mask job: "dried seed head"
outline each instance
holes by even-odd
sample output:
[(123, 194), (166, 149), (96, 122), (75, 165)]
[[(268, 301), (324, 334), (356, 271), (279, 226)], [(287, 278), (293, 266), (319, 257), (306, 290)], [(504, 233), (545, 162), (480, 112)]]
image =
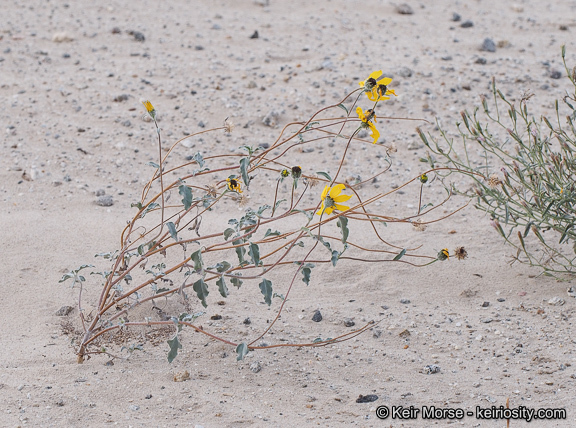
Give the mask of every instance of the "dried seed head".
[(231, 133), (233, 130), (235, 126), (235, 124), (227, 118), (224, 121), (224, 129), (226, 133)]
[(467, 258), (468, 254), (464, 247), (457, 247), (454, 253), (455, 257), (459, 260), (463, 260)]
[(415, 230), (421, 232), (425, 231), (427, 227), (427, 225), (422, 222), (422, 219), (417, 219), (417, 220), (412, 222), (412, 224)]
[(492, 188), (493, 189), (497, 188), (498, 186), (502, 184), (502, 182), (498, 176), (499, 175), (493, 174), (489, 177), (488, 182), (488, 187)]

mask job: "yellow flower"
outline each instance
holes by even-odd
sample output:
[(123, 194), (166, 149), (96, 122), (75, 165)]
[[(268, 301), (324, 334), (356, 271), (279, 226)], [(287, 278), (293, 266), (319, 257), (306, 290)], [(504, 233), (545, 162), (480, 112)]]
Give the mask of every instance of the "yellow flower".
[(147, 101), (143, 101), (142, 103), (145, 107), (149, 115), (154, 119), (155, 119), (156, 112), (155, 109), (149, 100), (145, 100)]
[(428, 181), (428, 177), (426, 173), (423, 173), (419, 178), (422, 184), (424, 184)]
[(443, 261), (449, 259), (449, 252), (447, 248), (443, 248), (437, 255), (437, 259)]
[(382, 74), (382, 70), (371, 72), (368, 78), (364, 81), (360, 81), (359, 84), (364, 90), (370, 100), (375, 102), (378, 101), (390, 99), (390, 97), (385, 95), (392, 95), (396, 96), (395, 91), (386, 87), (392, 82), (392, 78), (384, 77), (378, 80), (377, 80)]
[(228, 189), (235, 192), (242, 193), (242, 191), (241, 186), (239, 181), (235, 179), (227, 178), (226, 180)]
[(349, 195), (343, 195), (339, 194), (345, 189), (345, 184), (338, 184), (332, 187), (326, 186), (325, 187), (321, 195), (322, 203), (320, 209), (316, 214), (320, 215), (324, 212), (329, 216), (335, 208), (341, 211), (349, 210), (349, 206), (340, 205), (340, 203), (348, 200), (353, 196)]
[(361, 126), (365, 128), (369, 128), (372, 132), (372, 138), (374, 139), (373, 144), (375, 144), (380, 137), (380, 133), (376, 128), (372, 121), (376, 122), (376, 116), (374, 111), (370, 109), (363, 112), (362, 107), (357, 107), (356, 111), (359, 117), (363, 123)]

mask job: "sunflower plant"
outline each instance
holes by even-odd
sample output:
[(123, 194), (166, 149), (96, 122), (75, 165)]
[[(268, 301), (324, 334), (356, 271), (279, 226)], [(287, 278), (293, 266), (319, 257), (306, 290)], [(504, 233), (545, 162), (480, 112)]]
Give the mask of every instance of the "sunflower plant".
[[(143, 103), (146, 112), (154, 121), (158, 143), (158, 162), (152, 164), (154, 170), (139, 199), (132, 204), (135, 212), (120, 235), (120, 247), (102, 259), (106, 266), (98, 274), (102, 279), (98, 300), (87, 302), (83, 292), (90, 282), (77, 272), (92, 266), (84, 265), (64, 276), (63, 280), (73, 279), (73, 286), (79, 289), (78, 361), (82, 362), (93, 353), (119, 357), (109, 346), (120, 331), (129, 339), (131, 331), (161, 329), (169, 346), (168, 360), (173, 361), (182, 346), (180, 339), (185, 327), (235, 348), (239, 360), (252, 350), (280, 346), (321, 346), (349, 339), (372, 327), (374, 320), (354, 331), (322, 339), (312, 337), (303, 343), (260, 343), (274, 329), (292, 294), (300, 292), (301, 282), (308, 286), (315, 281), (314, 267), (324, 263), (338, 268), (341, 263), (402, 263), (408, 266), (420, 267), (449, 259), (447, 249), (427, 255), (398, 243), (386, 242), (377, 232), (377, 225), (413, 224), (422, 231), (426, 224), (447, 217), (436, 212), (450, 197), (433, 206), (422, 202), (426, 174), (436, 174), (434, 167), (413, 177), (399, 188), (413, 186), (420, 200), (417, 211), (395, 216), (383, 211), (379, 202), (396, 191), (382, 193), (369, 184), (377, 177), (387, 172), (391, 164), (391, 148), (377, 142), (380, 134), (376, 127), (376, 108), (396, 93), (388, 87), (393, 81), (377, 71), (360, 83), (358, 88), (336, 104), (321, 109), (307, 121), (288, 124), (268, 148), (245, 146), (233, 153), (197, 152), (181, 164), (172, 156), (184, 140), (208, 135), (205, 129), (173, 142), (167, 151), (156, 121), (157, 110), (149, 100)], [(217, 318), (215, 303), (225, 298), (232, 302), (248, 290), (245, 283), (256, 283), (263, 302), (275, 310), (275, 317), (263, 326), (261, 332), (247, 339), (233, 328), (223, 331), (198, 324), (205, 317)], [(382, 155), (387, 167), (351, 186), (343, 177), (355, 173), (353, 162), (345, 162), (352, 150), (371, 142), (370, 149)], [(327, 162), (325, 171), (318, 171), (302, 162), (301, 151), (306, 145), (333, 141), (339, 157)], [(226, 119), (222, 126), (209, 131), (231, 132), (234, 125)], [(372, 130), (371, 141), (359, 137), (361, 129)], [(344, 103), (351, 100), (358, 117), (352, 115)], [(238, 215), (230, 217), (230, 204), (239, 206)], [(271, 191), (268, 178), (275, 177), (275, 185)], [(364, 109), (364, 93), (371, 104)], [(363, 196), (356, 190), (363, 187)]]

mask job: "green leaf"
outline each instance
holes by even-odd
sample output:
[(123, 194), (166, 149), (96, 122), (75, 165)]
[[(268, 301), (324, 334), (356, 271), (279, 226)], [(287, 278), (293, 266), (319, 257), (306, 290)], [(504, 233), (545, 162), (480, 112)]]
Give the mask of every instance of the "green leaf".
[(337, 226), (341, 229), (342, 239), (342, 243), (346, 243), (347, 239), (349, 235), (349, 230), (347, 226), (348, 222), (348, 218), (344, 216), (340, 216), (337, 222)]
[(324, 177), (325, 178), (329, 181), (331, 182), (332, 180), (331, 176), (327, 173), (325, 172), (319, 171), (315, 173), (317, 174)]
[(240, 361), (244, 359), (248, 352), (249, 351), (248, 346), (245, 342), (241, 342), (243, 343), (238, 344), (236, 349), (237, 355), (237, 361)]
[(342, 108), (346, 113), (348, 115), (350, 114), (348, 109), (342, 104), (339, 104), (338, 107)]
[(307, 263), (302, 269), (302, 272), (303, 276), (302, 281), (306, 283), (306, 285), (309, 285), (310, 278), (311, 272), (311, 268), (313, 268), (316, 266), (315, 265), (311, 263)]
[(264, 300), (269, 306), (271, 305), (272, 291), (272, 282), (266, 279), (263, 279), (263, 280), (259, 285), (261, 292), (264, 296)]
[[(245, 263), (244, 257), (246, 253), (244, 246), (237, 246), (235, 249), (237, 255), (239, 260), (239, 264), (241, 265)], [(236, 245), (240, 245), (244, 243), (242, 240), (236, 240), (231, 243), (236, 246)]]
[(228, 297), (228, 293), (229, 294), (227, 286), (225, 282), (225, 278), (226, 277), (222, 276), (216, 281), (216, 284), (218, 287), (220, 293), (224, 298)]
[(178, 338), (177, 334), (173, 339), (167, 341), (168, 345), (169, 343), (170, 350), (168, 354), (168, 362), (171, 363), (176, 357), (178, 353), (178, 349), (182, 349), (182, 346), (178, 339)]
[(331, 261), (334, 267), (335, 267), (337, 262), (339, 259), (340, 254), (337, 250), (333, 250), (332, 253)]
[(241, 286), (243, 282), (238, 276), (234, 276), (230, 279), (232, 283), (232, 284), (239, 289)]
[(180, 187), (179, 185), (179, 194), (183, 197), (182, 202), (184, 206), (185, 210), (187, 210), (191, 207), (193, 195), (192, 194), (190, 187), (189, 187), (185, 185), (181, 185)]
[(207, 307), (206, 298), (207, 297), (209, 293), (207, 288), (207, 284), (204, 282), (203, 278), (201, 278), (193, 284), (193, 289), (196, 293), (199, 299), (201, 300), (202, 304), (205, 308)]
[(194, 267), (196, 272), (201, 272), (203, 268), (203, 262), (202, 258), (201, 249), (200, 249), (195, 252), (191, 254), (190, 258), (194, 263)]
[(274, 211), (278, 208), (280, 204), (287, 201), (286, 199), (282, 199), (278, 201), (277, 201), (274, 207)]
[(227, 271), (231, 266), (231, 264), (230, 263), (226, 261), (221, 261), (223, 262), (219, 263), (215, 266), (217, 270), (217, 272), (221, 273)]
[(141, 202), (136, 202), (138, 203), (133, 203), (132, 202), (131, 207), (137, 207), (139, 210), (142, 209), (142, 206)]
[(235, 230), (231, 228), (226, 228), (223, 234), (226, 241), (227, 240), (228, 240), (231, 235), (234, 234)]
[(200, 152), (196, 152), (198, 153), (194, 154), (193, 158), (198, 164), (201, 169), (204, 166), (205, 162), (204, 162), (202, 154)]
[(294, 209), (290, 212), (299, 212), (305, 214), (309, 220), (312, 220), (314, 215), (315, 214), (311, 211), (307, 211), (295, 209)]
[(171, 236), (174, 240), (178, 242), (177, 231), (176, 227), (173, 222), (167, 222), (166, 225), (169, 231)]
[(151, 166), (155, 168), (159, 168), (159, 165), (157, 163), (150, 161), (151, 162), (147, 162), (146, 165)]
[(255, 266), (259, 266), (261, 263), (259, 253), (259, 247), (258, 245), (253, 243), (249, 243), (249, 248), (248, 253), (251, 258), (253, 263)]
[(250, 180), (248, 174), (248, 169), (250, 165), (250, 161), (249, 158), (242, 158), (240, 161), (240, 169), (243, 181), (246, 186), (250, 186), (249, 185)]
[(276, 231), (272, 232), (270, 228), (265, 232), (264, 238), (268, 237), (269, 236), (279, 236), (281, 233), (278, 231)]
[(394, 260), (392, 261), (397, 261), (401, 259), (405, 254), (407, 250), (408, 249), (404, 249), (392, 259)]
[(526, 226), (523, 236), (525, 239), (529, 233), (531, 226), (534, 224), (531, 220)]
[(147, 213), (156, 208), (160, 206), (158, 203), (152, 202), (147, 206), (145, 210), (141, 213), (140, 218), (143, 218)]

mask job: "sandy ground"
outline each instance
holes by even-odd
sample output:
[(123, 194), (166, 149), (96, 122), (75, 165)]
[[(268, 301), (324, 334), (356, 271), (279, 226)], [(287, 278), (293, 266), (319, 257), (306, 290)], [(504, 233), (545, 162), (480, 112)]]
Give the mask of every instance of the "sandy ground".
[[(0, 347), (0, 426), (313, 426), (506, 426), (506, 422), (466, 416), (462, 420), (377, 419), (377, 406), (432, 406), (469, 410), (504, 405), (509, 397), (511, 408), (567, 408), (566, 420), (511, 421), (511, 426), (576, 426), (576, 360), (573, 324), (576, 302), (566, 294), (567, 284), (537, 276), (538, 270), (507, 262), (513, 251), (501, 242), (485, 217), (471, 207), (421, 233), (402, 226), (391, 227), (387, 237), (399, 245), (423, 245), (423, 252), (465, 245), (470, 257), (465, 261), (452, 260), (421, 269), (394, 263), (369, 266), (349, 263), (315, 271), (310, 286), (297, 289), (280, 329), (265, 340), (307, 341), (350, 331), (343, 321), (353, 319), (357, 327), (373, 319), (380, 324), (351, 341), (315, 349), (282, 348), (249, 353), (243, 362), (236, 362), (234, 349), (191, 332), (181, 335), (184, 347), (172, 365), (166, 361), (166, 340), (150, 343), (127, 360), (94, 357), (79, 365), (61, 322), (77, 322), (77, 311), (64, 318), (55, 314), (62, 305), (75, 305), (78, 291), (58, 282), (64, 273), (84, 263), (94, 263), (94, 254), (118, 248), (119, 234), (153, 169), (144, 164), (157, 160), (153, 129), (139, 100), (150, 99), (158, 110), (167, 143), (230, 118), (238, 125), (230, 136), (220, 133), (193, 140), (188, 150), (206, 153), (233, 151), (240, 145), (274, 141), (283, 123), (306, 119), (319, 108), (338, 101), (372, 71), (381, 69), (391, 78), (398, 97), (383, 104), (380, 115), (440, 120), (452, 133), (460, 110), (477, 105), (494, 75), (502, 91), (517, 100), (526, 90), (535, 93), (531, 106), (536, 114), (551, 112), (552, 102), (567, 90), (567, 79), (556, 79), (555, 71), (563, 72), (559, 46), (566, 44), (569, 64), (576, 65), (576, 1), (523, 1), (512, 3), (493, 0), (410, 2), (412, 14), (398, 14), (397, 4), (387, 1), (265, 1), (71, 2), (33, 0), (25, 2), (3, 1), (0, 25), (0, 121), (2, 125), (0, 183), (0, 237), (3, 244)], [(226, 306), (208, 305), (205, 326), (225, 329), (231, 338), (254, 337), (274, 312), (252, 295), (230, 295)], [(425, 150), (414, 133), (415, 122), (382, 119), (383, 142), (397, 145), (392, 168), (380, 181), (381, 190), (391, 189), (418, 174)], [(414, 202), (415, 194), (407, 191), (384, 204), (394, 214)], [(300, 165), (321, 168), (323, 146), (301, 156)], [(361, 175), (374, 159), (368, 151), (352, 155)], [(104, 208), (95, 203), (98, 190), (112, 196), (114, 205)], [(278, 112), (278, 127), (265, 126), (261, 120), (272, 110)], [(91, 276), (88, 297), (97, 296), (99, 283)], [(495, 52), (480, 50), (486, 37), (495, 42)], [(377, 401), (357, 404), (358, 395), (377, 395)], [(190, 372), (188, 381), (174, 382), (174, 374)], [(324, 315), (321, 323), (310, 320), (317, 309)], [(215, 312), (225, 317), (218, 323), (207, 320)], [(563, 305), (548, 304), (555, 296), (565, 300)], [(425, 366), (437, 365), (441, 371), (429, 374)], [(241, 322), (248, 316), (254, 321), (250, 327)]]

